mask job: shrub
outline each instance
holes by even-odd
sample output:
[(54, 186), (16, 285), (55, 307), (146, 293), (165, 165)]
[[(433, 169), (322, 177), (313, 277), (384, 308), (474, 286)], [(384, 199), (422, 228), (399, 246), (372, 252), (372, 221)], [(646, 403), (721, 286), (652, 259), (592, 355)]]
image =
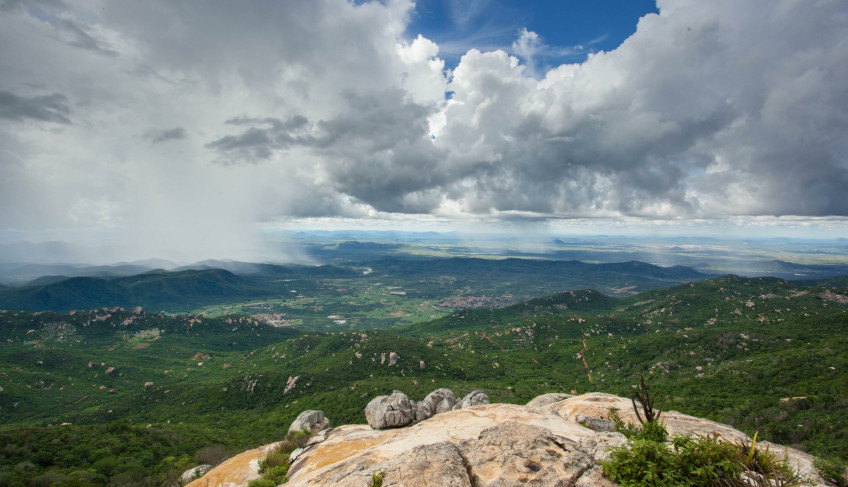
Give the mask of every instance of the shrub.
[(623, 487), (673, 486), (684, 485), (684, 479), (679, 477), (675, 455), (665, 444), (643, 439), (630, 439), (626, 445), (611, 449), (610, 459), (603, 464), (604, 473), (607, 478), (618, 483)]
[(250, 482), (247, 487), (258, 487), (275, 486), (287, 482), (287, 475), (290, 464), (290, 455), (295, 449), (304, 447), (312, 435), (308, 432), (304, 431), (302, 432), (294, 432), (287, 435), (286, 439), (281, 442), (279, 446), (269, 451), (265, 457), (259, 461), (259, 470), (261, 478)]
[(668, 433), (664, 425), (656, 421), (655, 421), (645, 423), (641, 428), (635, 428), (635, 431), (632, 435), (633, 438), (661, 443), (665, 442)]
[(732, 443), (719, 441), (717, 437), (705, 437), (677, 435), (672, 440), (672, 444), (677, 456), (677, 463), (693, 486), (726, 485), (732, 485), (744, 469), (742, 464), (738, 461), (738, 450)]
[(664, 425), (656, 421), (647, 422), (641, 425), (630, 425), (622, 420), (617, 409), (610, 407), (607, 414), (607, 418), (614, 423), (615, 429), (629, 439), (642, 439), (663, 443), (666, 439), (668, 433)]
[(641, 438), (631, 437), (626, 445), (612, 449), (610, 459), (603, 464), (604, 475), (625, 487), (703, 487), (707, 486), (716, 487), (786, 487), (797, 483), (798, 478), (785, 462), (777, 460), (768, 450), (756, 450), (756, 438), (749, 444), (736, 444), (724, 441), (719, 436), (705, 437), (675, 435), (670, 445)]
[(288, 453), (283, 452), (281, 448), (275, 448), (268, 452), (265, 458), (261, 459), (259, 462), (260, 473), (264, 472), (269, 469), (283, 465), (288, 465), (289, 455)]

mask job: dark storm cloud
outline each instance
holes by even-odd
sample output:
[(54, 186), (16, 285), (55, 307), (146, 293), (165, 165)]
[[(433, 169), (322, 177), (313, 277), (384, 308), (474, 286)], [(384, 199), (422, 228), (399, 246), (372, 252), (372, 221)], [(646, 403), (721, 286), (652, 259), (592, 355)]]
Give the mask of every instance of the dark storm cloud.
[(379, 210), (421, 213), (430, 211), (438, 205), (439, 199), (435, 193), (425, 197), (421, 192), (438, 186), (448, 181), (452, 174), (439, 168), (437, 158), (446, 156), (444, 152), (434, 148), (430, 139), (427, 118), (434, 110), (405, 99), (404, 91), (394, 90), (375, 95), (345, 93), (344, 98), (349, 110), (335, 118), (312, 123), (302, 116), (296, 116), (289, 119), (239, 117), (228, 119), (226, 124), (250, 127), (238, 134), (225, 136), (207, 144), (207, 148), (217, 151), (224, 159), (224, 163), (255, 162), (271, 158), (274, 152), (294, 147), (306, 149), (317, 158), (319, 168), (330, 177), (328, 183), (334, 188), (369, 204)]
[(187, 133), (185, 129), (181, 127), (175, 127), (175, 128), (163, 130), (152, 130), (145, 133), (144, 137), (150, 140), (152, 144), (156, 144), (172, 140), (179, 140), (187, 138)]
[(297, 115), (285, 121), (275, 118), (262, 118), (236, 117), (226, 120), (226, 124), (238, 126), (249, 126), (238, 135), (226, 135), (204, 145), (205, 147), (219, 153), (221, 162), (225, 164), (246, 163), (254, 163), (271, 157), (274, 151), (286, 148), (294, 143), (307, 143), (308, 137), (300, 137), (295, 132), (308, 124), (308, 120), (303, 116)]
[(72, 123), (67, 116), (70, 112), (67, 102), (67, 97), (58, 93), (43, 96), (27, 97), (19, 96), (8, 91), (0, 91), (0, 118), (18, 121), (30, 119), (67, 124)]

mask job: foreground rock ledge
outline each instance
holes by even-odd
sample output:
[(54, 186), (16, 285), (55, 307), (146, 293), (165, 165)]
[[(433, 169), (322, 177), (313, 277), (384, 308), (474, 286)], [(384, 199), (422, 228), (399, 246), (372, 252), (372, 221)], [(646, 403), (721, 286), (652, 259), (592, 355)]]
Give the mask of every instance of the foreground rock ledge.
[[(594, 431), (577, 423), (574, 418), (603, 418), (610, 407), (615, 407), (626, 422), (636, 422), (630, 400), (607, 394), (590, 393), (538, 406), (491, 404), (444, 412), (407, 428), (386, 430), (375, 430), (366, 425), (346, 425), (330, 430), (323, 441), (307, 448), (291, 465), (289, 486), (332, 485), (366, 487), (372, 485), (372, 473), (383, 472), (384, 486), (507, 486), (525, 484), (540, 486), (611, 486), (616, 485), (603, 478), (600, 464), (607, 459), (607, 449), (626, 443), (623, 435), (613, 432)], [(730, 441), (751, 441), (746, 435), (726, 425), (674, 412), (663, 412), (663, 419), (670, 433), (707, 435), (717, 433)], [(794, 449), (770, 444), (771, 453), (786, 455), (790, 463), (811, 486), (827, 486), (812, 466), (813, 457)], [(232, 459), (189, 485), (193, 487), (208, 485), (246, 486), (245, 476), (231, 480), (217, 471), (245, 454), (253, 461), (231, 463), (255, 464), (256, 449)]]

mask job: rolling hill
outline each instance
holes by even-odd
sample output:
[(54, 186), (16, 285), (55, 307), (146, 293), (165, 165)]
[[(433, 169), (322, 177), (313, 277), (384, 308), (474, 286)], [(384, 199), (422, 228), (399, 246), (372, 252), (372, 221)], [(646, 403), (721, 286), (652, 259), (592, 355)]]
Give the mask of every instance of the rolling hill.
[[(804, 286), (779, 279), (724, 276), (617, 299), (592, 290), (565, 292), (498, 309), (459, 310), (441, 318), (400, 329), (298, 334), (287, 328), (275, 328), (248, 317), (171, 316), (112, 308), (71, 314), (12, 312), (0, 313), (0, 398), (0, 439), (9, 445), (0, 472), (30, 478), (51, 469), (69, 475), (73, 469), (91, 468), (94, 461), (50, 445), (51, 431), (64, 422), (63, 435), (72, 435), (80, 445), (131, 433), (158, 442), (162, 454), (149, 458), (138, 453), (114, 453), (122, 466), (111, 473), (161, 480), (191, 462), (191, 456), (219, 443), (233, 451), (275, 440), (302, 409), (323, 409), (335, 424), (363, 421), (362, 410), (371, 398), (398, 388), (417, 400), (436, 387), (449, 387), (461, 395), (480, 387), (496, 402), (522, 403), (543, 392), (609, 392), (625, 396), (643, 374), (655, 389), (670, 396), (669, 408), (723, 422), (761, 438), (802, 448), (815, 455), (848, 457), (848, 294), (838, 279)], [(15, 448), (52, 448), (63, 462), (49, 460), (29, 473), (15, 473)], [(155, 433), (142, 435), (148, 423)]]

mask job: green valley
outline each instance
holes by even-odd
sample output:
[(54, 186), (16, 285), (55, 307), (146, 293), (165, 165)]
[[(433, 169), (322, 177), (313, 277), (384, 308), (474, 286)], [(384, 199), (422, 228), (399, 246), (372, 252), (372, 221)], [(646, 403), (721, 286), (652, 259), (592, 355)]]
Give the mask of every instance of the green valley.
[[(335, 424), (363, 421), (362, 409), (371, 398), (398, 388), (418, 400), (436, 387), (449, 387), (461, 394), (480, 387), (496, 402), (522, 403), (543, 392), (600, 391), (626, 395), (642, 374), (670, 398), (670, 408), (724, 422), (765, 439), (800, 447), (818, 456), (848, 457), (848, 355), (848, 290), (841, 279), (799, 283), (777, 279), (724, 276), (619, 298), (593, 290), (568, 291), (500, 308), (461, 309), (432, 320), (391, 328), (342, 328), (317, 333), (270, 325), (256, 317), (233, 315), (214, 317), (192, 314), (175, 316), (113, 308), (68, 313), (7, 311), (0, 314), (0, 388), (0, 434), (7, 446), (2, 452), (0, 477), (10, 484), (50, 474), (64, 486), (79, 482), (159, 485), (200, 461), (209, 451), (236, 451), (278, 439), (300, 410), (321, 408)], [(101, 449), (101, 457), (81, 454), (79, 444)], [(105, 457), (117, 459), (111, 468), (96, 464)], [(111, 443), (127, 444), (125, 448), (96, 446)]]

